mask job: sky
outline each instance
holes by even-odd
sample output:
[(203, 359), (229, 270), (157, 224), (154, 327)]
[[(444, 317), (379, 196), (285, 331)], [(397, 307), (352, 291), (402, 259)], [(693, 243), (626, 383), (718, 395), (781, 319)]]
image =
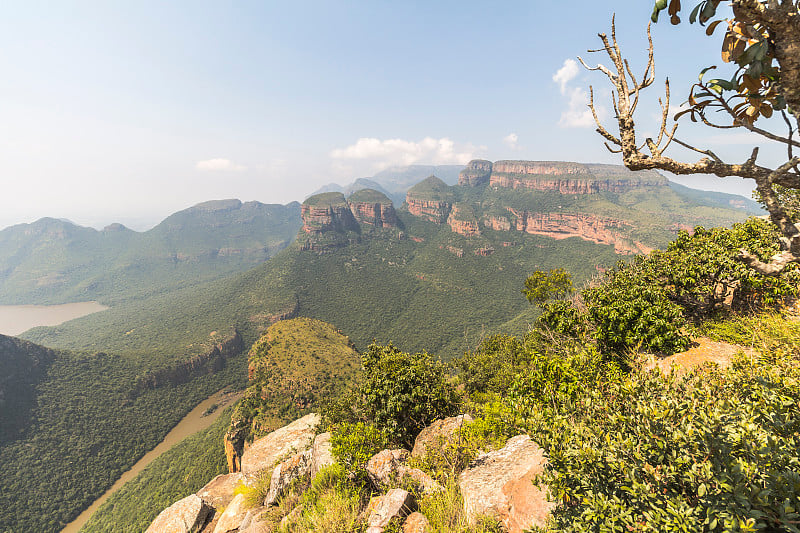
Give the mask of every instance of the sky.
[[(598, 72), (588, 72), (574, 61), (579, 54), (591, 65), (605, 58), (585, 51), (598, 45), (597, 32), (608, 31), (615, 11), (618, 37), (635, 70), (640, 71), (646, 58), (646, 26), (653, 3), (642, 0), (556, 2), (549, 0), (495, 2), (445, 1), (258, 2), (180, 1), (79, 1), (46, 2), (30, 0), (5, 3), (0, 21), (0, 228), (52, 216), (99, 228), (116, 221), (142, 231), (174, 212), (205, 200), (231, 198), (277, 204), (298, 200), (331, 181), (344, 184), (392, 166), (412, 164), (463, 164), (474, 158), (620, 163), (620, 156), (607, 152), (586, 110), (588, 86), (594, 85), (601, 118), (611, 127), (609, 82)], [(720, 34), (708, 38), (697, 25), (670, 26), (664, 19), (653, 27), (658, 82), (644, 94), (637, 122), (642, 133), (655, 133), (664, 76), (669, 75), (676, 109), (703, 67), (719, 63)], [(760, 140), (750, 134), (692, 127), (688, 122), (679, 129), (679, 138), (709, 147), (732, 161), (743, 161)], [(749, 195), (752, 184), (734, 178), (688, 177), (679, 182), (699, 188)], [(762, 164), (779, 164), (783, 152), (762, 144)], [(698, 158), (678, 148), (671, 155), (693, 161)]]

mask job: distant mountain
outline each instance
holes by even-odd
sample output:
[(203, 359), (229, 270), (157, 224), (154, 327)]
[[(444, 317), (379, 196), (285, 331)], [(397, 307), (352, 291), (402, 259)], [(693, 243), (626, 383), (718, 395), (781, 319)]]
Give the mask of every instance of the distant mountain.
[(459, 172), (463, 169), (463, 165), (409, 165), (411, 166), (392, 167), (382, 171), (369, 178), (360, 178), (348, 185), (344, 186), (333, 183), (327, 185), (314, 192), (310, 196), (326, 192), (340, 192), (348, 196), (359, 189), (374, 189), (383, 193), (399, 206), (404, 202), (407, 191), (414, 185), (428, 176), (435, 175), (450, 185), (457, 184)]
[[(117, 302), (111, 309), (51, 328), (37, 328), (23, 334), (28, 340), (49, 346), (89, 353), (49, 369), (50, 379), (36, 390), (42, 424), (27, 429), (27, 441), (0, 449), (0, 459), (10, 472), (0, 480), (0, 503), (10, 517), (24, 515), (23, 527), (1, 524), (13, 530), (57, 531), (41, 518), (64, 520), (114, 480), (118, 471), (163, 437), (170, 424), (188, 410), (191, 401), (231, 381), (236, 370), (244, 377), (246, 361), (225, 346), (250, 346), (274, 323), (297, 316), (327, 321), (363, 350), (371, 341), (392, 342), (405, 351), (427, 350), (448, 358), (474, 346), (486, 332), (525, 333), (537, 314), (520, 292), (525, 277), (536, 269), (567, 268), (578, 285), (630, 254), (665, 245), (679, 231), (700, 224), (711, 227), (743, 220), (750, 211), (704, 200), (702, 193), (681, 191), (655, 172), (633, 173), (621, 167), (558, 162), (476, 161), (463, 170), (456, 186), (432, 175), (409, 189), (403, 206), (373, 187), (346, 195), (335, 190), (311, 197), (295, 208), (303, 214), (296, 242), (248, 271)], [(162, 226), (167, 235), (181, 236), (181, 216)], [(159, 235), (156, 241), (190, 250), (197, 236), (181, 243)], [(38, 491), (49, 496), (35, 501), (48, 507), (42, 513), (26, 504)], [(219, 216), (200, 208), (188, 218)], [(92, 476), (90, 484), (80, 482), (88, 472)], [(31, 456), (47, 458), (29, 462)], [(59, 428), (55, 439), (51, 428)]]
[(79, 226), (67, 221), (45, 218), (31, 224), (20, 224), (0, 231), (0, 303), (61, 303), (70, 301), (97, 300), (112, 303), (193, 284), (247, 269), (267, 259), (291, 242), (301, 225), (299, 204), (278, 205), (234, 200), (221, 200), (202, 203), (172, 215), (150, 230), (142, 233), (133, 231), (120, 224), (111, 224), (101, 231)]

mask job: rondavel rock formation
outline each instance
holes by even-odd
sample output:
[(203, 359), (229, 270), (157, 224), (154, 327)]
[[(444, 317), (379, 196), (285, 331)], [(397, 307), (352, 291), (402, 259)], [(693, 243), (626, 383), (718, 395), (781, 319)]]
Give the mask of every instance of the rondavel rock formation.
[[(589, 213), (541, 211), (537, 208), (536, 194), (548, 192), (571, 196), (607, 193), (621, 193), (636, 189), (662, 187), (667, 184), (667, 179), (654, 171), (633, 172), (621, 166), (547, 161), (497, 161), (474, 160), (460, 173), (458, 186), (450, 186), (435, 176), (431, 176), (409, 189), (406, 196), (407, 209), (410, 214), (436, 224), (447, 224), (452, 231), (466, 237), (480, 237), (485, 229), (506, 232), (514, 231), (560, 239), (576, 237), (599, 244), (612, 245), (619, 254), (649, 253), (650, 247), (627, 237), (633, 225), (626, 221)], [(341, 238), (334, 242), (323, 242), (326, 235), (358, 234), (365, 228), (399, 228), (400, 222), (390, 199), (380, 192), (372, 189), (363, 189), (353, 193), (348, 199), (340, 192), (322, 193), (308, 198), (302, 205), (303, 229), (306, 238), (301, 240), (302, 249), (322, 251), (333, 245), (343, 245), (350, 241)], [(487, 187), (494, 190), (509, 189), (531, 194), (530, 209), (500, 204), (485, 211), (481, 205), (463, 201), (463, 197), (476, 197), (468, 190)]]

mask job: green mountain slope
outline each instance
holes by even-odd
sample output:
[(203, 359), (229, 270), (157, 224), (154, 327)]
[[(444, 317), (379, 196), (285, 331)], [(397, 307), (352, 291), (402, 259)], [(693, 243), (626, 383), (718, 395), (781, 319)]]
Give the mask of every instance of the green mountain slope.
[[(17, 441), (0, 449), (0, 459), (15, 469), (0, 481), (0, 494), (13, 495), (0, 502), (16, 516), (31, 520), (31, 510), (20, 505), (38, 491), (50, 495), (50, 489), (39, 484), (54, 471), (60, 495), (48, 499), (40, 521), (18, 522), (42, 531), (73, 516), (114, 479), (116, 473), (157, 442), (191, 406), (213, 390), (244, 376), (244, 357), (203, 357), (214, 344), (238, 331), (243, 348), (251, 345), (276, 321), (297, 316), (315, 318), (333, 324), (362, 350), (370, 341), (393, 342), (405, 351), (428, 350), (447, 358), (475, 345), (486, 331), (524, 332), (535, 314), (520, 292), (524, 278), (534, 270), (566, 267), (578, 285), (635, 250), (665, 245), (681, 227), (723, 225), (746, 218), (746, 210), (721, 207), (672, 189), (663, 178), (655, 176), (644, 187), (615, 186), (629, 178), (606, 168), (578, 183), (554, 189), (535, 189), (552, 178), (522, 176), (533, 188), (515, 188), (485, 184), (451, 186), (433, 179), (409, 192), (407, 207), (393, 210), (376, 193), (363, 193), (347, 200), (338, 193), (309, 199), (302, 208), (306, 221), (296, 243), (251, 270), (221, 279), (183, 286), (168, 293), (121, 301), (112, 309), (51, 328), (37, 328), (26, 333), (24, 338), (44, 345), (90, 353), (102, 352), (115, 355), (82, 355), (50, 367), (46, 384), (38, 389), (39, 418), (26, 429), (37, 454), (48, 460), (27, 461), (29, 449)], [(563, 192), (601, 182), (612, 185), (589, 195)], [(58, 410), (61, 395), (68, 399), (66, 409)], [(94, 478), (82, 482), (88, 468)], [(65, 428), (51, 435), (49, 427)], [(27, 487), (17, 485), (21, 479), (29, 480)], [(510, 172), (502, 178), (519, 179)]]
[(299, 204), (272, 205), (234, 200), (223, 200), (202, 203), (172, 215), (150, 230), (140, 234), (115, 223), (100, 231), (75, 225), (67, 221), (45, 218), (34, 223), (13, 226), (0, 231), (0, 303), (60, 303), (72, 301), (98, 300), (112, 304), (132, 298), (141, 298), (245, 270), (265, 260), (290, 243), (300, 227)]

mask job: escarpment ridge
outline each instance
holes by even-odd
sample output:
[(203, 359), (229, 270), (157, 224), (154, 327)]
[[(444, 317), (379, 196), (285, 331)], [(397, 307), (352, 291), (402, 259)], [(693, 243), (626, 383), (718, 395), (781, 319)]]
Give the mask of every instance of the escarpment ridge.
[(505, 160), (494, 162), (473, 159), (459, 175), (459, 185), (475, 187), (487, 184), (492, 187), (542, 191), (556, 191), (562, 194), (596, 194), (602, 192), (623, 192), (631, 189), (647, 187), (662, 187), (667, 185), (668, 180), (656, 171), (643, 171), (633, 172), (622, 166), (549, 161), (515, 161)]

